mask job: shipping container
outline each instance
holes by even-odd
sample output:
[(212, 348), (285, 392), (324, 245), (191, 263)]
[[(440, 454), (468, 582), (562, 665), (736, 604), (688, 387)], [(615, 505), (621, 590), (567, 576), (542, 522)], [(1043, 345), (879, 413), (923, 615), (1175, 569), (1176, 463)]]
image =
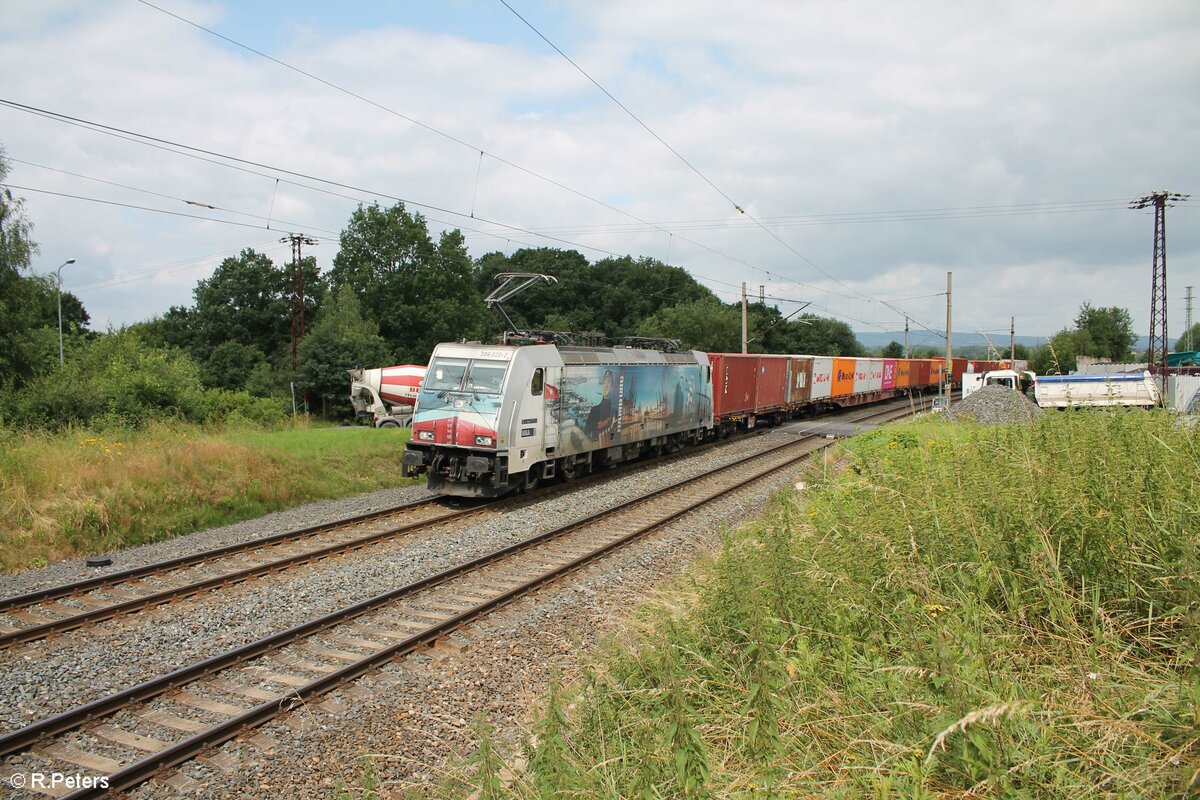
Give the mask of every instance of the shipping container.
[(911, 379), (911, 385), (923, 388), (932, 385), (933, 375), (931, 368), (932, 361), (925, 359), (916, 359), (911, 362), (914, 373)]
[(885, 359), (883, 362), (882, 387), (885, 391), (896, 388), (896, 373), (898, 363), (896, 359)]
[(855, 395), (863, 395), (870, 392), (870, 377), (872, 369), (872, 359), (864, 358), (856, 358), (854, 387), (852, 393)]
[(712, 376), (713, 386), (714, 416), (721, 420), (731, 417), (744, 416), (753, 412), (756, 401), (756, 364), (753, 356), (738, 354), (723, 354), (709, 353), (713, 371)]
[(789, 357), (780, 355), (736, 354), (715, 354), (709, 354), (713, 368), (714, 415), (719, 419), (736, 418), (774, 413), (784, 409), (787, 403)]
[(911, 370), (914, 363), (909, 359), (897, 359), (895, 365), (895, 369), (894, 388), (908, 388), (911, 384)]
[(758, 414), (774, 413), (783, 410), (787, 403), (789, 357), (782, 355), (759, 355), (746, 357), (755, 359), (756, 365), (757, 396), (754, 410)]
[(962, 374), (966, 371), (967, 363), (967, 359), (963, 358), (952, 358), (951, 363), (952, 363), (951, 380), (954, 385), (961, 385), (962, 379)]
[(881, 392), (882, 388), (884, 365), (883, 359), (870, 358), (872, 359), (859, 359), (859, 371), (865, 373), (866, 378), (865, 393)]
[(817, 400), (831, 398), (834, 378), (834, 359), (830, 357), (812, 357), (812, 371), (810, 400)]
[(813, 361), (812, 357), (789, 357), (788, 390), (787, 403), (792, 406), (801, 406), (807, 403), (811, 396)]
[(836, 398), (849, 396), (854, 393), (857, 367), (857, 360), (853, 358), (833, 358), (833, 379), (831, 397)]

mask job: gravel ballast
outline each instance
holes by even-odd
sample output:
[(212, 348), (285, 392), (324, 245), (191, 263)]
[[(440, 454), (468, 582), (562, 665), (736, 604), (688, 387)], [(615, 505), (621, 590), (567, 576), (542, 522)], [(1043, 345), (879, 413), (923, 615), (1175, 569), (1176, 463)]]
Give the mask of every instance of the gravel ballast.
[[(448, 767), (476, 747), (471, 724), (483, 713), (509, 752), (515, 752), (553, 674), (576, 675), (581, 654), (603, 636), (620, 633), (624, 616), (699, 557), (720, 547), (720, 531), (761, 514), (772, 491), (793, 486), (800, 468), (781, 471), (705, 508), (457, 632), (433, 648), (379, 669), (243, 736), (157, 780), (132, 791), (129, 797), (154, 798), (175, 794), (190, 797), (332, 797), (343, 784), (357, 797), (367, 758), (381, 782), (381, 797), (400, 796), (403, 790), (436, 783)], [(789, 433), (771, 432), (677, 458), (636, 472), (444, 529), (438, 535), (391, 542), (153, 611), (0, 653), (0, 696), (10, 700), (0, 711), (0, 723), (6, 731), (350, 604), (506, 544), (608, 508), (620, 502), (796, 438)], [(420, 498), (423, 488), (382, 492), (303, 508), (118, 554), (116, 568), (157, 560)], [(5, 595), (77, 578), (53, 570), (71, 570), (68, 564), (17, 577), (28, 583), (16, 590), (5, 580)], [(46, 766), (35, 757), (25, 754), (5, 762), (4, 774)], [(117, 721), (124, 729), (153, 736), (154, 728), (125, 713)], [(191, 719), (213, 721), (200, 712), (175, 703), (170, 712)], [(76, 737), (80, 745), (102, 754), (107, 746), (85, 733)]]
[(991, 385), (982, 387), (971, 394), (965, 399), (951, 406), (947, 413), (949, 419), (962, 420), (970, 419), (983, 424), (1030, 424), (1042, 413), (1042, 409), (1022, 393), (1003, 385)]
[[(198, 660), (212, 656), (375, 595), (479, 555), (501, 545), (517, 541), (722, 464), (730, 464), (788, 438), (787, 434), (772, 433), (686, 456), (497, 515), (486, 515), (430, 535), (387, 542), (350, 555), (297, 567), (286, 572), (88, 628), (0, 651), (0, 697), (7, 699), (0, 711), (0, 729), (6, 731), (114, 692)], [(199, 550), (242, 537), (250, 538), (318, 521), (300, 508), (281, 514), (223, 529), (136, 549), (136, 557), (150, 561)], [(316, 515), (332, 519), (415, 498), (412, 490), (398, 493), (376, 493), (352, 500), (317, 504)], [(24, 579), (25, 585), (15, 590), (5, 581), (6, 595), (55, 582), (44, 576), (11, 576)], [(115, 562), (124, 568), (134, 564), (134, 555), (121, 552)]]

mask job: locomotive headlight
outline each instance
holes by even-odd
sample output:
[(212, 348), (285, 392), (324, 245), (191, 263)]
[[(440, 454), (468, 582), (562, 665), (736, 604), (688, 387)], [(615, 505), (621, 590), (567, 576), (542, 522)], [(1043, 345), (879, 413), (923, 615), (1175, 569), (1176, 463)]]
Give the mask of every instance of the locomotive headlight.
[(433, 431), (426, 430), (418, 431), (418, 438), (421, 440), (431, 441), (434, 440), (435, 436)]
[(489, 447), (494, 445), (494, 438), (491, 436), (477, 435), (475, 438), (475, 444), (478, 446), (485, 446)]

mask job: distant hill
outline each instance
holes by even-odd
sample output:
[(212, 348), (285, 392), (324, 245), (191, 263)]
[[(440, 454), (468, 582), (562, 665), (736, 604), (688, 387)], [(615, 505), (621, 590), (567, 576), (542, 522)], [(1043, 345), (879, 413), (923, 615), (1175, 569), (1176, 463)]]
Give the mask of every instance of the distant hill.
[[(892, 341), (904, 344), (904, 330), (891, 332), (882, 332), (874, 331), (864, 332), (856, 331), (855, 335), (860, 343), (869, 350), (879, 349)], [(942, 337), (923, 330), (909, 330), (910, 348), (933, 347), (944, 350), (945, 343)], [(986, 346), (987, 341), (981, 334), (969, 332), (953, 332), (952, 346)], [(1031, 347), (1035, 347), (1045, 342), (1049, 337), (1019, 336), (1015, 337), (1016, 342)], [(992, 343), (1002, 351), (1008, 346), (1009, 338), (1006, 334), (996, 334), (991, 336)], [(1142, 352), (1148, 347), (1149, 339), (1144, 335), (1138, 337), (1134, 347), (1135, 352)], [(1171, 338), (1169, 343), (1174, 344), (1176, 338)]]
[[(863, 346), (869, 349), (874, 349), (882, 347), (893, 341), (904, 344), (904, 330), (893, 332), (855, 332), (855, 335)], [(910, 348), (927, 347), (944, 348), (945, 342), (942, 337), (923, 330), (910, 330), (909, 335)], [(980, 333), (954, 332), (951, 343), (955, 346), (986, 346), (987, 340)], [(1017, 336), (1016, 342), (1033, 347), (1045, 341), (1045, 337)], [(1010, 338), (1006, 335), (991, 335), (992, 343), (998, 348), (1007, 348)]]

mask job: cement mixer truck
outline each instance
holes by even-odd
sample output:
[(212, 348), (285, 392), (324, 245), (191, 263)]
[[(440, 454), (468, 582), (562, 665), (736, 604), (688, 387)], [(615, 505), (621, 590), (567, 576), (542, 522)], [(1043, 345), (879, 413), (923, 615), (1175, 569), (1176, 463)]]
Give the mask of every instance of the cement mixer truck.
[(377, 427), (405, 427), (410, 425), (417, 396), (426, 372), (426, 367), (415, 365), (401, 365), (383, 368), (348, 370), (351, 378), (350, 399), (359, 421)]

